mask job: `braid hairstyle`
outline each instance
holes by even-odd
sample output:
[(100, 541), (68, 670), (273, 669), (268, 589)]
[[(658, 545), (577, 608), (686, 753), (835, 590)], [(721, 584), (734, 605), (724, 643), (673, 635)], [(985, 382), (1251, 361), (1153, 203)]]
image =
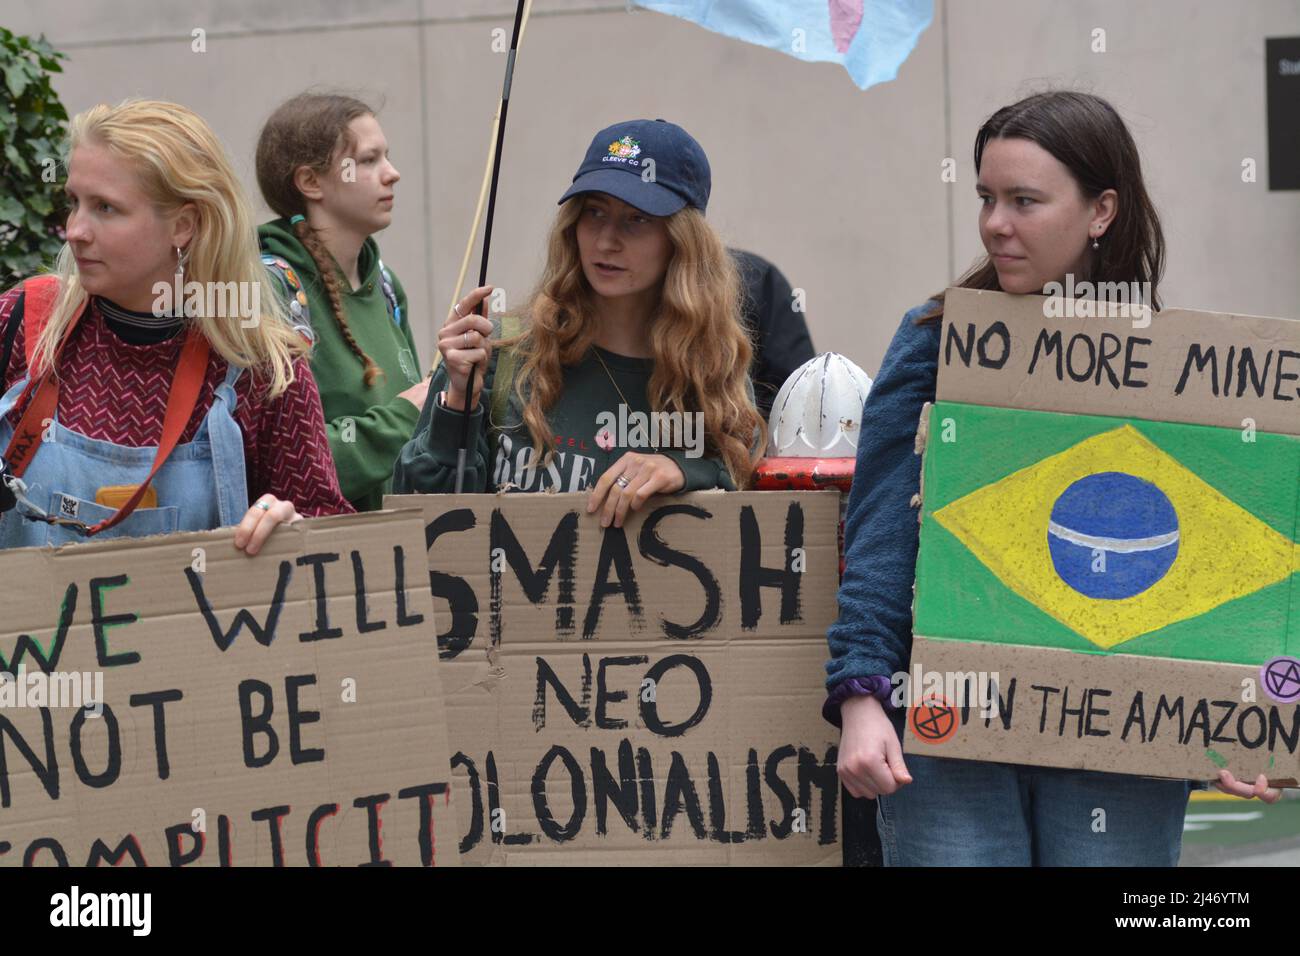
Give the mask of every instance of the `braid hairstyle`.
[(363, 380), (366, 387), (371, 387), (383, 371), (357, 342), (346, 320), (339, 280), (334, 260), (315, 230), (304, 218), (294, 224), (293, 231), (315, 262), (330, 303), (332, 311), (338, 323), (341, 334), (349, 348), (362, 362), (365, 368)]
[[(348, 124), (358, 117), (375, 114), (369, 106), (356, 98), (338, 94), (302, 93), (285, 102), (273, 112), (263, 127), (256, 148), (256, 175), (264, 201), (278, 215), (284, 218), (306, 214), (306, 199), (294, 184), (294, 172), (306, 165), (320, 175), (328, 174), (335, 160), (351, 142)], [(338, 275), (338, 266), (314, 228), (304, 218), (292, 226), (294, 233), (315, 262), (333, 314), (345, 343), (364, 366), (363, 384), (369, 389), (384, 373), (382, 369), (358, 344), (347, 322)]]

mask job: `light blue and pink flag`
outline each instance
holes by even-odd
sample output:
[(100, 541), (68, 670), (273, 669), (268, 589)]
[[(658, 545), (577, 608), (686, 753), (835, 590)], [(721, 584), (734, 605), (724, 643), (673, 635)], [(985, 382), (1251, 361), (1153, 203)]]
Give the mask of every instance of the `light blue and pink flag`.
[(806, 61), (826, 61), (841, 63), (861, 89), (893, 79), (933, 17), (932, 0), (633, 0), (641, 7), (690, 20), (712, 31), (790, 54)]

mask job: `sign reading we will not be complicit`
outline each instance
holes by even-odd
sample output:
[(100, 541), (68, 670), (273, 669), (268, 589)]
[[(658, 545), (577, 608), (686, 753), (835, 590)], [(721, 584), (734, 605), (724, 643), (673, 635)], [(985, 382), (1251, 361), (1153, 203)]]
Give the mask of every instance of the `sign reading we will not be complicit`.
[(838, 568), (838, 492), (701, 492), (651, 501), (620, 528), (602, 528), (581, 494), (387, 496), (385, 507), (422, 508), (442, 667), (462, 857), (467, 863), (840, 864), (839, 785), (836, 773), (838, 731), (823, 721), (825, 632), (834, 618)]
[(15, 672), (103, 672), (101, 713), (52, 706), (0, 708), (0, 865), (456, 865), (447, 740), (421, 520), (408, 512), (313, 519), (278, 529), (254, 559), (234, 549), (232, 529), (0, 553), (0, 669)]

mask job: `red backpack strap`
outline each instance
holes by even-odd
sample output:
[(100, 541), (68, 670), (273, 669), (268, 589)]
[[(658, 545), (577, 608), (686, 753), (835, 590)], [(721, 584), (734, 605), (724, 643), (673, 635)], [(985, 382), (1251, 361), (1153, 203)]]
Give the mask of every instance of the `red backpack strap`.
[(33, 358), (37, 342), (41, 334), (53, 312), (59, 293), (59, 281), (56, 275), (42, 275), (28, 279), (23, 282), (24, 305), (24, 345), (28, 374), (32, 376)]

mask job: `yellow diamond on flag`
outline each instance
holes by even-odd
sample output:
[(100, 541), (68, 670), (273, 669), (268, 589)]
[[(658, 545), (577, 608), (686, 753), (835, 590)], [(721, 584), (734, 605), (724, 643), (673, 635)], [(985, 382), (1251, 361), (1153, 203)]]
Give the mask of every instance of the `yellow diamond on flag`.
[[(971, 493), (936, 511), (933, 517), (1012, 590), (1093, 643), (1104, 649), (1207, 611), (1283, 580), (1300, 568), (1300, 554), (1295, 543), (1217, 491), (1128, 424), (1093, 437)], [(1139, 498), (1135, 507), (1116, 499)]]

